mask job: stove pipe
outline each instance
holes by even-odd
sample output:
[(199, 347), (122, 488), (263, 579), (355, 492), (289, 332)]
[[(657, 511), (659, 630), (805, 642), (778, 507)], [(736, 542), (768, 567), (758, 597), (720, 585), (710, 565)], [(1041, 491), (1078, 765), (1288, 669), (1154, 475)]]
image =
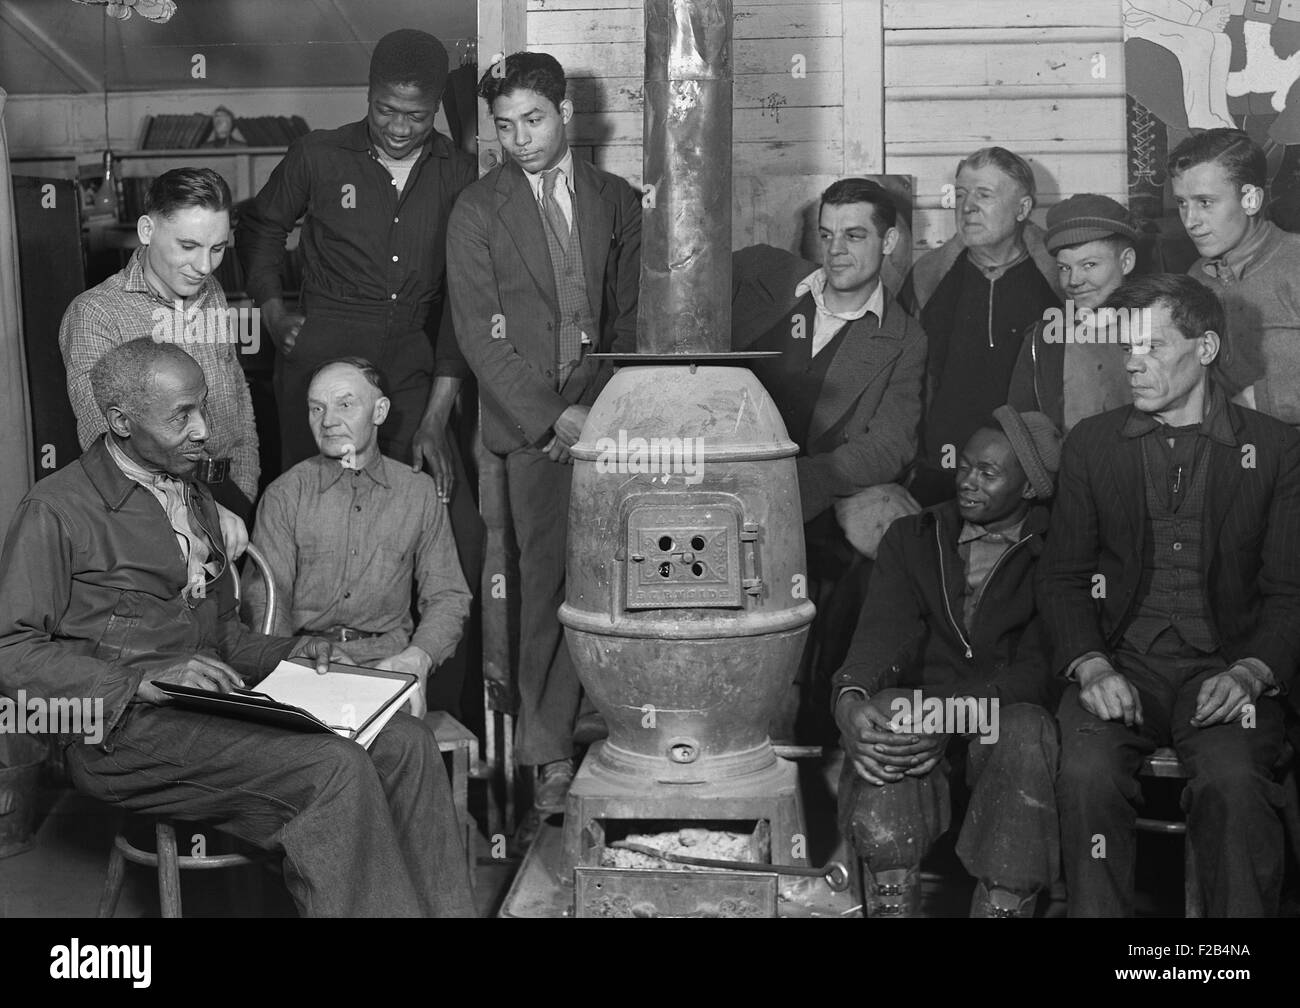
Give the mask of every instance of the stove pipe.
[(730, 0), (647, 0), (645, 7), (646, 50), (644, 92), (644, 182), (655, 189), (643, 217), (641, 281), (637, 338), (637, 353), (656, 355), (718, 353), (730, 350), (732, 76), (731, 63), (732, 5)]
[(797, 803), (794, 767), (777, 760), (768, 736), (768, 722), (795, 674), (814, 609), (809, 603), (794, 445), (767, 391), (730, 349), (731, 7), (729, 0), (646, 0), (645, 181), (656, 188), (644, 204), (638, 354), (627, 356), (594, 403), (573, 456), (565, 602), (558, 613), (582, 685), (609, 725), (609, 739), (593, 746), (570, 790), (565, 846), (567, 864), (587, 863), (595, 821), (603, 816), (654, 819), (746, 818), (773, 821), (772, 857), (789, 857)]

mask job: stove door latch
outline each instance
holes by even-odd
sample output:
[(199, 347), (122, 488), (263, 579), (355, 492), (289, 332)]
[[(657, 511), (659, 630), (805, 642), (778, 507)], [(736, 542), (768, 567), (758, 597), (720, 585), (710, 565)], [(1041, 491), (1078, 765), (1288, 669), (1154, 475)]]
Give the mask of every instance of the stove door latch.
[(759, 528), (755, 522), (744, 522), (738, 538), (744, 547), (744, 571), (748, 576), (742, 578), (741, 585), (746, 595), (757, 598), (763, 595), (763, 583), (761, 577), (757, 576), (759, 572), (758, 550)]

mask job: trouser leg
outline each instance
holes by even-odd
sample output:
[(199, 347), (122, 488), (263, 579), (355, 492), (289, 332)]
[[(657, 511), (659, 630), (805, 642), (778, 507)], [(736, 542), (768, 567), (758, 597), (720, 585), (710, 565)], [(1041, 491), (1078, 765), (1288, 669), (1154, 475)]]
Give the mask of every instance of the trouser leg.
[(1099, 719), (1080, 706), (1078, 685), (1069, 685), (1056, 712), (1060, 728), (1060, 765), (1057, 784), (1062, 862), (1067, 885), (1069, 915), (1077, 917), (1104, 917), (1127, 916), (1133, 913), (1137, 804), (1141, 798), (1136, 776), (1144, 757), (1157, 747), (1147, 733), (1126, 727), (1122, 722)]
[(1059, 826), (1055, 795), (1055, 780), (1059, 751), (1055, 721), (1047, 711), (1035, 704), (1015, 704), (997, 709), (997, 741), (987, 744), (972, 738), (967, 747), (968, 777), (972, 784), (970, 798), (955, 852), (972, 875), (988, 884), (1027, 894), (1049, 886), (1057, 875), (1060, 859)]
[[(304, 734), (176, 709), (137, 703), (102, 747), (80, 745), (69, 748), (69, 766), (75, 786), (87, 794), (140, 813), (200, 820), (262, 848), (283, 850), (285, 883), (304, 916), (419, 916), (440, 905), (418, 891), (393, 822), (442, 851), (451, 843), (442, 834), (460, 835), (454, 816), (438, 817), (429, 806), (444, 804), (435, 797), (411, 807), (390, 808), (387, 791), (393, 787), (364, 748), (332, 734)], [(385, 773), (414, 766), (408, 741), (386, 739), (379, 758)], [(446, 792), (445, 770), (429, 762), (420, 785)], [(393, 798), (404, 803), (410, 796), (397, 786)], [(443, 775), (441, 782), (430, 784), (435, 769)]]
[(950, 766), (944, 759), (929, 773), (920, 777), (905, 776), (897, 782), (875, 785), (859, 777), (850, 758), (845, 760), (838, 793), (839, 824), (841, 835), (852, 844), (857, 855), (873, 873), (897, 869), (917, 869), (934, 844), (949, 828), (951, 819)]
[(539, 765), (574, 755), (572, 734), (580, 703), (581, 688), (558, 618), (558, 608), (564, 602), (568, 511), (573, 466), (553, 462), (542, 452), (532, 449), (520, 449), (507, 456), (507, 483), (513, 525), (519, 550), (520, 628), (518, 680), (519, 706), (516, 746), (517, 760), (524, 765)]
[(1252, 723), (1237, 721), (1200, 728), (1190, 725), (1200, 687), (1212, 670), (1208, 670), (1181, 687), (1174, 711), (1173, 743), (1181, 761), (1192, 775), (1183, 792), (1183, 806), (1187, 813), (1187, 839), (1193, 846), (1206, 915), (1211, 917), (1276, 916), (1279, 910), (1284, 867), (1284, 837), (1279, 812), (1285, 802), (1282, 787), (1273, 779), (1273, 769), (1282, 753), (1283, 719), (1279, 703), (1270, 697), (1257, 700)]
[[(369, 752), (382, 781), (391, 812), (395, 836), (401, 849), (424, 915), (436, 917), (473, 917), (475, 913), (463, 842), (465, 824), (457, 822), (450, 782), (432, 730), (420, 720), (399, 711), (375, 740)], [(440, 827), (430, 832), (429, 824), (437, 823)]]
[(307, 421), (306, 396), (310, 375), (316, 365), (291, 357), (286, 359), (283, 355), (277, 355), (273, 380), (280, 437), (280, 464), (282, 473), (317, 453), (317, 446)]

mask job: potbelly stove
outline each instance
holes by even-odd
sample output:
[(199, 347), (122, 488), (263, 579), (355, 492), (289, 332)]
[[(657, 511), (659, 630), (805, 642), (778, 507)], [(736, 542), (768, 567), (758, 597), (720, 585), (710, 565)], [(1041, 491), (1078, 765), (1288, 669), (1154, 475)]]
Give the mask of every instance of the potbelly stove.
[[(559, 613), (582, 685), (609, 725), (609, 738), (591, 747), (572, 784), (563, 829), (560, 879), (572, 885), (576, 868), (580, 916), (591, 876), (618, 830), (645, 823), (750, 823), (763, 842), (753, 860), (806, 866), (803, 819), (795, 765), (775, 755), (767, 724), (793, 679), (815, 610), (807, 596), (803, 532), (793, 444), (770, 397), (740, 355), (731, 352), (731, 0), (646, 0), (646, 48), (643, 243), (637, 354), (626, 356), (595, 404), (574, 448), (566, 600)], [(737, 880), (757, 900), (763, 877)], [(741, 895), (731, 905), (740, 916), (754, 911)], [(670, 885), (689, 890), (690, 874), (679, 872)]]

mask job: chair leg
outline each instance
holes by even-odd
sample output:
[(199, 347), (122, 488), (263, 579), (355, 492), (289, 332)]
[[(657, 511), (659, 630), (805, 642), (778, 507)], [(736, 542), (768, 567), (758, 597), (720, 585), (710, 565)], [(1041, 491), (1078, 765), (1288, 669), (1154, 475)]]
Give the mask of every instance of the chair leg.
[(158, 880), (161, 914), (163, 918), (181, 918), (182, 913), (178, 857), (175, 832), (172, 824), (159, 820), (156, 825), (156, 833), (158, 868)]
[(116, 837), (112, 846), (106, 879), (97, 912), (97, 918), (112, 918), (115, 914), (120, 895), (124, 882), (126, 859), (117, 846)]
[(1194, 847), (1190, 835), (1184, 834), (1183, 838), (1185, 855), (1184, 860), (1185, 917), (1189, 919), (1198, 919), (1203, 917), (1203, 909), (1201, 891), (1199, 885)]
[(1288, 767), (1281, 780), (1284, 796), (1282, 815), (1284, 831), (1290, 843), (1292, 852), (1298, 865), (1300, 862), (1300, 790), (1297, 786), (1297, 778), (1294, 765)]

